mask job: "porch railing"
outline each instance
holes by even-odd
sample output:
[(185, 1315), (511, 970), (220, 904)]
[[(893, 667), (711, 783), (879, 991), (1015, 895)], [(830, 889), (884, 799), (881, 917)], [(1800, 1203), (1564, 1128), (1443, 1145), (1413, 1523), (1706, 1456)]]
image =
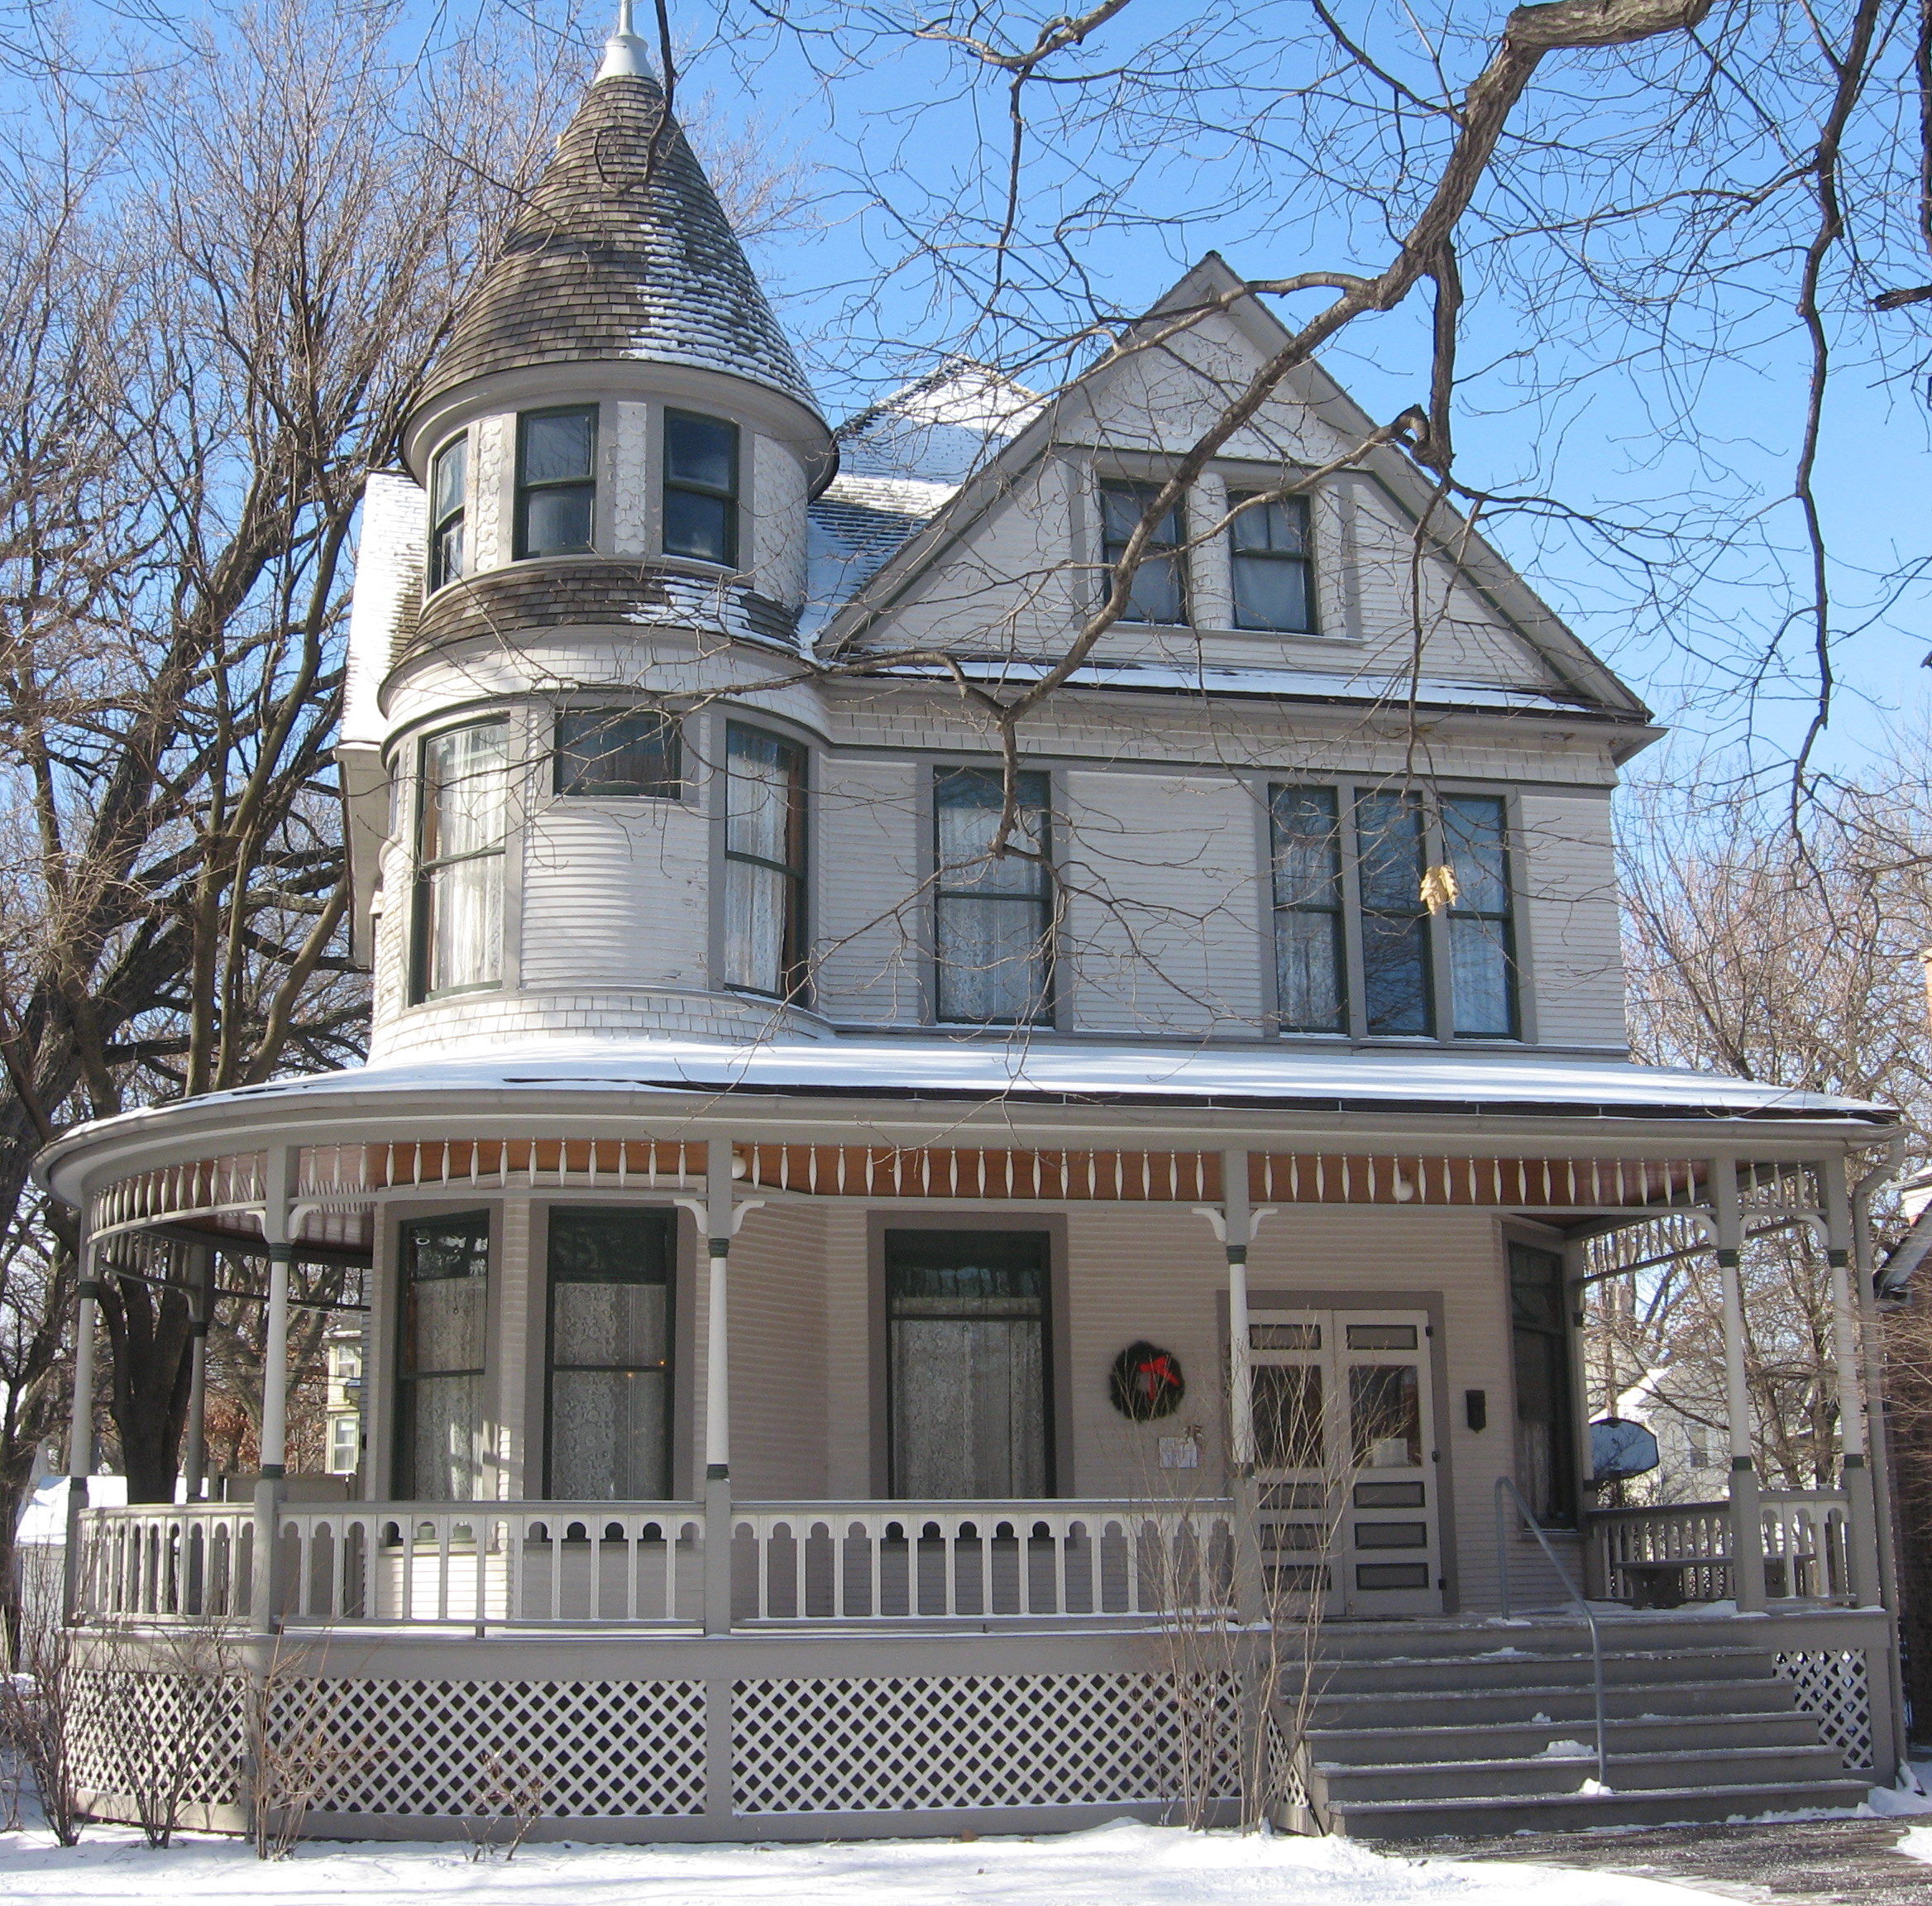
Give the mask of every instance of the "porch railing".
[[(769, 1502), (739, 1505), (733, 1516), (730, 1560), (734, 1622), (1133, 1616), (1227, 1606), (1234, 1570), (1231, 1504), (1176, 1506), (1061, 1501)], [(696, 1625), (704, 1613), (705, 1515), (696, 1503), (524, 1502), (344, 1503), (286, 1506), (280, 1514), (276, 1602), (282, 1617), (303, 1623), (568, 1624)], [(81, 1612), (98, 1621), (237, 1621), (251, 1614), (255, 1589), (256, 1516), (248, 1504), (103, 1507), (85, 1513), (79, 1578)]]
[[(1595, 1550), (1595, 1576), (1612, 1599), (1647, 1601), (1660, 1577), (1668, 1584), (1669, 1598), (1701, 1602), (1727, 1598), (1735, 1594), (1733, 1505), (1721, 1501), (1601, 1511), (1590, 1516), (1590, 1535)], [(1841, 1490), (1765, 1491), (1761, 1498), (1758, 1535), (1765, 1560), (1767, 1599), (1840, 1600), (1852, 1597), (1847, 1500)]]

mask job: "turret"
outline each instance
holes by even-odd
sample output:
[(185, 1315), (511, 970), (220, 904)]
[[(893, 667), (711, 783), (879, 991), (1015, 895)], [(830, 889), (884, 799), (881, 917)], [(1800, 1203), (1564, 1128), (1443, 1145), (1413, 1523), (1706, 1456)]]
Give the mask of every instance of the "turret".
[[(404, 428), (408, 476), (373, 479), (366, 505), (342, 743), (362, 935), (375, 969), (375, 1054), (556, 1033), (667, 1032), (739, 1037), (758, 1028), (815, 1030), (797, 1011), (803, 912), (780, 929), (785, 951), (735, 949), (713, 886), (741, 876), (713, 837), (726, 827), (720, 775), (796, 780), (775, 797), (801, 802), (816, 702), (797, 686), (757, 693), (759, 678), (795, 676), (798, 611), (805, 595), (806, 506), (834, 470), (831, 433), (718, 201), (629, 28), (628, 2), (600, 70), (496, 252), (469, 291)], [(740, 721), (712, 692), (729, 683)]]

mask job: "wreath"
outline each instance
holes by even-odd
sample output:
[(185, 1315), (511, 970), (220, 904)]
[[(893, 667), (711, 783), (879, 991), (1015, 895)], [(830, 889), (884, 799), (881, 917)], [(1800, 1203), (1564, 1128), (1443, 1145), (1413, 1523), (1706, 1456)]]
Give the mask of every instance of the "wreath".
[(1137, 1341), (1120, 1353), (1112, 1365), (1109, 1387), (1113, 1407), (1133, 1421), (1144, 1422), (1165, 1418), (1177, 1410), (1187, 1391), (1180, 1362), (1172, 1353), (1145, 1341)]

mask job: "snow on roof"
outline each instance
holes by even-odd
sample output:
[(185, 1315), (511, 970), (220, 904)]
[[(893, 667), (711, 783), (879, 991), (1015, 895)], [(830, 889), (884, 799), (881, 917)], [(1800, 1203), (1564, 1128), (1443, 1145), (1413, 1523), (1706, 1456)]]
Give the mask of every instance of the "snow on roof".
[[(64, 1475), (52, 1475), (39, 1482), (24, 1501), (17, 1527), (16, 1540), (22, 1544), (60, 1544), (65, 1542), (69, 1478)], [(98, 1475), (88, 1477), (88, 1498), (89, 1507), (122, 1506), (127, 1503), (127, 1478), (119, 1475)], [(177, 1500), (182, 1492), (177, 1484)]]
[[(1890, 1123), (1895, 1114), (1882, 1106), (1686, 1070), (1649, 1068), (1620, 1061), (1498, 1052), (1358, 1051), (1272, 1044), (1246, 1051), (929, 1036), (733, 1044), (637, 1038), (567, 1039), (390, 1063), (235, 1089), (197, 1102), (206, 1105), (378, 1093), (584, 1091), (1072, 1104), (1387, 1112), (1438, 1109), (1502, 1114), (1687, 1118), (1806, 1118)], [(112, 1123), (123, 1129), (179, 1110), (179, 1105), (128, 1113)]]

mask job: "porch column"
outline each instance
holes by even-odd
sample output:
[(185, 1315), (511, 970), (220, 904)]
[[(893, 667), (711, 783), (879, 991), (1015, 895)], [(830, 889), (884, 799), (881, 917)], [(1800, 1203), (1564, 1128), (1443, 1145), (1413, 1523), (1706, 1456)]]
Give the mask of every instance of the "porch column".
[(1843, 1155), (1824, 1160), (1820, 1168), (1824, 1184), (1827, 1253), (1830, 1277), (1840, 1438), (1842, 1484), (1847, 1503), (1848, 1559), (1852, 1592), (1858, 1607), (1872, 1607), (1881, 1601), (1875, 1501), (1863, 1399), (1859, 1379), (1858, 1333), (1851, 1281), (1853, 1219)]
[(76, 1288), (75, 1333), (69, 1456), (65, 1549), (64, 1557), (63, 1611), (66, 1621), (74, 1621), (80, 1615), (82, 1514), (88, 1504), (88, 1478), (93, 1463), (95, 1347), (99, 1292), (97, 1248), (88, 1232), (84, 1203), (78, 1247), (79, 1275)]
[(1230, 1443), (1236, 1550), (1236, 1607), (1242, 1621), (1252, 1621), (1263, 1617), (1266, 1602), (1261, 1575), (1255, 1470), (1257, 1453), (1253, 1418), (1252, 1350), (1246, 1260), (1257, 1222), (1250, 1201), (1248, 1152), (1230, 1150), (1222, 1154), (1222, 1203), (1221, 1227), (1228, 1281), (1230, 1384)]
[(274, 1633), (278, 1625), (280, 1601), (276, 1566), (280, 1549), (280, 1509), (285, 1494), (289, 1292), (293, 1248), (289, 1235), (293, 1155), (286, 1147), (276, 1147), (269, 1152), (263, 1228), (269, 1250), (270, 1283), (262, 1372), (261, 1458), (255, 1507), (254, 1629), (259, 1634)]
[(1740, 1274), (1742, 1219), (1734, 1161), (1725, 1158), (1711, 1161), (1710, 1170), (1723, 1303), (1728, 1430), (1730, 1453), (1729, 1497), (1731, 1511), (1734, 1588), (1740, 1611), (1763, 1611), (1767, 1602), (1759, 1482), (1754, 1468)]
[(734, 1147), (727, 1140), (712, 1138), (706, 1146), (706, 1192), (704, 1215), (708, 1256), (705, 1458), (704, 1626), (706, 1633), (726, 1633), (731, 1627), (732, 1491), (730, 1484), (728, 1305), (728, 1258), (734, 1219), (732, 1170)]
[(184, 1497), (189, 1501), (199, 1501), (204, 1493), (206, 1477), (206, 1382), (207, 1342), (212, 1305), (213, 1252), (208, 1245), (190, 1245), (185, 1250), (190, 1305), (190, 1391), (187, 1410), (186, 1444), (184, 1462)]

